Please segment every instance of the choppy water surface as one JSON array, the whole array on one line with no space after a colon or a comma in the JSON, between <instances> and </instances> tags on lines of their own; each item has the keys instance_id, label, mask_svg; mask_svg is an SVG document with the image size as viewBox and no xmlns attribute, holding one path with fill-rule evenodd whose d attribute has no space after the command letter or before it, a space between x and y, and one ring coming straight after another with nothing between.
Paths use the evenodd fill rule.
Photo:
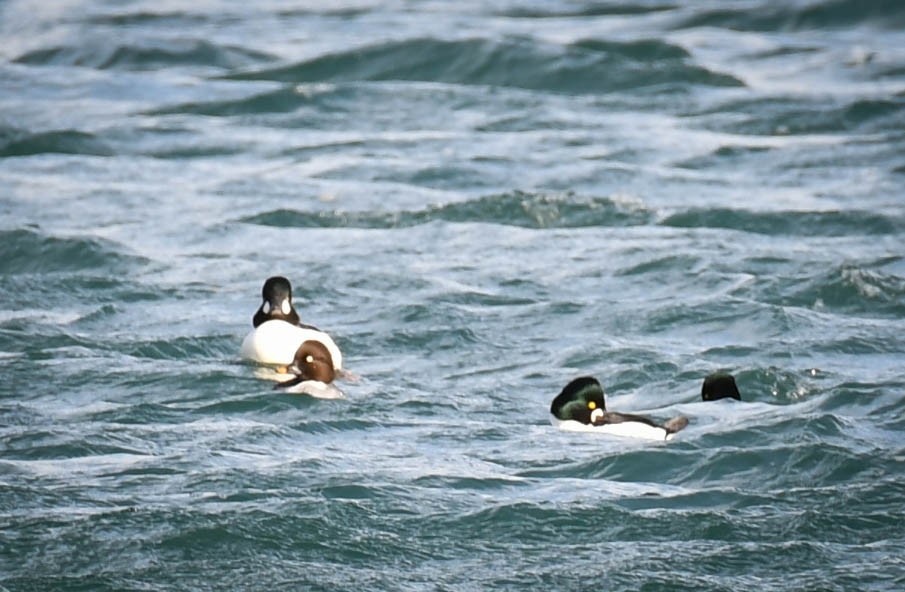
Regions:
<instances>
[{"instance_id":1,"label":"choppy water surface","mask_svg":"<svg viewBox=\"0 0 905 592\"><path fill-rule=\"evenodd\" d=\"M0 588L8 590L536 590L899 590L905 587L905 401L905 4L878 0L699 2L346 2L45 2L0 2ZM332 333L360 381L343 383L346 400L324 401L275 393L237 358L264 279L276 273L292 278L303 319ZM609 407L662 418L685 413L692 424L668 445L556 431L549 423L548 404L568 379L595 374L607 388ZM699 403L702 377L718 368L736 373L744 403Z\"/></svg>"}]
</instances>

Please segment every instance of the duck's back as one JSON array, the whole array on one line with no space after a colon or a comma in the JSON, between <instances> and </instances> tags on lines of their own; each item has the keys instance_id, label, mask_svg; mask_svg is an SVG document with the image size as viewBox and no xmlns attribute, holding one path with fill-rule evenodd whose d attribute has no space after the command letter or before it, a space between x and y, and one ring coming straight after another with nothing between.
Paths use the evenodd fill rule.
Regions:
<instances>
[{"instance_id":1,"label":"duck's back","mask_svg":"<svg viewBox=\"0 0 905 592\"><path fill-rule=\"evenodd\" d=\"M333 360L334 368L338 370L342 368L342 355L339 349L328 334L317 330L299 327L281 320L272 320L263 323L249 333L242 342L241 353L243 358L263 364L286 366L292 364L296 352L302 343L309 340L318 341L326 346Z\"/></svg>"}]
</instances>

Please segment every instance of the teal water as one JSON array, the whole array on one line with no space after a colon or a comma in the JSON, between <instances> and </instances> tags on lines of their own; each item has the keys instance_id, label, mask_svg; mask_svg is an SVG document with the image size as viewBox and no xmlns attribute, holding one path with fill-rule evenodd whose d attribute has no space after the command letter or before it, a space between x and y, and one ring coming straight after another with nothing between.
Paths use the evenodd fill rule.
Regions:
<instances>
[{"instance_id":1,"label":"teal water","mask_svg":"<svg viewBox=\"0 0 905 592\"><path fill-rule=\"evenodd\" d=\"M326 8L307 2L5 2L0 12L0 590L899 590L905 587L905 330L905 5L892 1L698 2L342 2ZM335 402L274 393L237 354L267 276L289 276L302 318L332 333L359 381L340 383L347 398ZM610 408L663 419L684 413L691 424L667 445L557 430L550 424L549 402L570 379L588 373L601 379ZM715 369L736 374L744 402L701 403L700 381Z\"/></svg>"}]
</instances>

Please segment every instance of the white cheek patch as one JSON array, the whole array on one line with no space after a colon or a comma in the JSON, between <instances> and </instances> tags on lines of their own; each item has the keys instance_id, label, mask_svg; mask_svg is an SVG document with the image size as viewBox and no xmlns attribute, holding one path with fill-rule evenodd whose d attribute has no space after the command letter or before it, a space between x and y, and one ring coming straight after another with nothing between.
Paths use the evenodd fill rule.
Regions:
<instances>
[{"instance_id":1,"label":"white cheek patch","mask_svg":"<svg viewBox=\"0 0 905 592\"><path fill-rule=\"evenodd\" d=\"M264 301L263 305L262 306L262 312L265 314L269 314L271 309L271 305L270 305L269 301Z\"/></svg>"},{"instance_id":2,"label":"white cheek patch","mask_svg":"<svg viewBox=\"0 0 905 592\"><path fill-rule=\"evenodd\" d=\"M599 408L593 410L590 416L591 423L595 423L598 420L604 418L604 411Z\"/></svg>"},{"instance_id":3,"label":"white cheek patch","mask_svg":"<svg viewBox=\"0 0 905 592\"><path fill-rule=\"evenodd\" d=\"M282 302L281 306L281 310L284 315L289 315L292 309L291 310L291 305L288 299L284 299Z\"/></svg>"}]
</instances>

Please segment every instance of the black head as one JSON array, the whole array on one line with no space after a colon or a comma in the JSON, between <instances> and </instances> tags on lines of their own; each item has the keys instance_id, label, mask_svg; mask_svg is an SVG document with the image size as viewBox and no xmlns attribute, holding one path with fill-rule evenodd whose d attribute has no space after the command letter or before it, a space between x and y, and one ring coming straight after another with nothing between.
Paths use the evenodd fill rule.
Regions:
<instances>
[{"instance_id":1,"label":"black head","mask_svg":"<svg viewBox=\"0 0 905 592\"><path fill-rule=\"evenodd\" d=\"M550 410L553 415L560 420L573 420L585 424L593 424L592 415L598 409L597 415L605 411L604 392L599 382L594 377L584 376L573 380L563 388L560 394L553 400Z\"/></svg>"},{"instance_id":2,"label":"black head","mask_svg":"<svg viewBox=\"0 0 905 592\"><path fill-rule=\"evenodd\" d=\"M331 383L335 377L335 372L332 357L325 345L319 341L309 340L302 343L296 352L293 364L289 367L290 371L303 380L315 380L325 383Z\"/></svg>"},{"instance_id":3,"label":"black head","mask_svg":"<svg viewBox=\"0 0 905 592\"><path fill-rule=\"evenodd\" d=\"M280 276L267 278L262 289L263 302L253 317L253 326L257 327L265 321L274 320L283 320L295 325L301 322L292 302L291 284L287 278Z\"/></svg>"},{"instance_id":4,"label":"black head","mask_svg":"<svg viewBox=\"0 0 905 592\"><path fill-rule=\"evenodd\" d=\"M703 382L701 394L704 401L712 401L727 398L732 398L737 400L741 400L740 394L733 376L727 373L714 373L706 377Z\"/></svg>"}]
</instances>

